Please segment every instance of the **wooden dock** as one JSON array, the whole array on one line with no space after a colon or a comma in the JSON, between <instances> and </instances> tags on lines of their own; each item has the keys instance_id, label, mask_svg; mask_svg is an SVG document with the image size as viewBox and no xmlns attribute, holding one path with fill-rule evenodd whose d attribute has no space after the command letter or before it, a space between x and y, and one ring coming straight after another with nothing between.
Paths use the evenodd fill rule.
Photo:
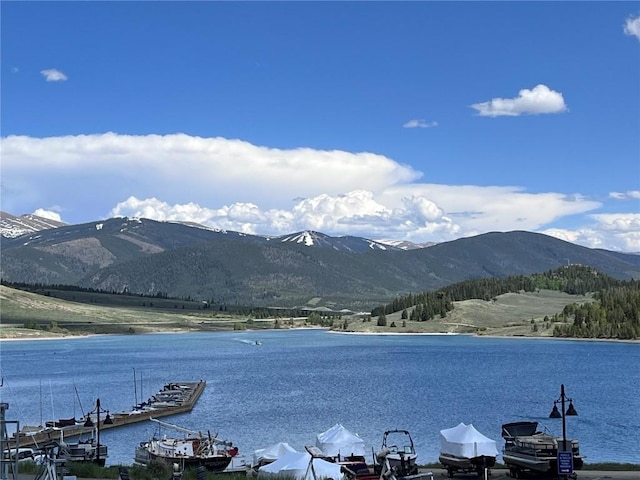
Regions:
<instances>
[{"instance_id":1,"label":"wooden dock","mask_svg":"<svg viewBox=\"0 0 640 480\"><path fill-rule=\"evenodd\" d=\"M105 423L106 415L100 415L100 431L119 427L148 420L150 418L159 418L191 411L200 397L206 386L206 381L202 380L196 382L173 382L165 385L162 390L145 402L143 408L110 414L111 423ZM90 412L94 426L88 427L84 426L85 418L80 422L73 425L58 427L51 427L35 432L27 433L19 432L17 442L19 447L37 447L50 441L60 441L61 435L65 438L71 438L96 431L97 417L94 412ZM179 402L169 405L156 399L166 395L170 392L181 393ZM16 443L15 433L10 440L12 444Z\"/></svg>"}]
</instances>

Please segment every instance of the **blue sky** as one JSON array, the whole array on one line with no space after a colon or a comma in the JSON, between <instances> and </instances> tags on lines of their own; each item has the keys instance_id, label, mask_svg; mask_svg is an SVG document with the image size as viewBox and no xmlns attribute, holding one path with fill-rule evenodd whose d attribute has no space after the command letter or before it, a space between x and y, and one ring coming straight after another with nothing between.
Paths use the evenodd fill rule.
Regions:
<instances>
[{"instance_id":1,"label":"blue sky","mask_svg":"<svg viewBox=\"0 0 640 480\"><path fill-rule=\"evenodd\" d=\"M638 2L1 2L1 210L13 214L35 213L74 224L118 216L194 221L212 227L273 236L308 229L330 234L422 242L440 242L491 231L527 230L549 234L585 246L640 253L640 8Z\"/></svg>"}]
</instances>

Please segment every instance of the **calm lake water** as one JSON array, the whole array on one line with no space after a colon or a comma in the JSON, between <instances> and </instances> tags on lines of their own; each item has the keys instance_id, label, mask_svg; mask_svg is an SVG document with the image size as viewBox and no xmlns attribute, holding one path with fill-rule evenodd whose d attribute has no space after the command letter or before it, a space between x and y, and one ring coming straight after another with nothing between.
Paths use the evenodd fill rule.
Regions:
<instances>
[{"instance_id":1,"label":"calm lake water","mask_svg":"<svg viewBox=\"0 0 640 480\"><path fill-rule=\"evenodd\" d=\"M471 422L480 432L495 440L502 450L501 424L512 421L533 420L557 435L562 435L561 421L547 418L563 382L580 416L567 418L567 436L577 438L588 463L609 461L640 463L638 442L640 427L640 344L530 339L479 338L468 336L403 336L343 335L318 330L270 331L89 337L84 339L1 342L0 347L1 372L5 384L0 390L2 401L10 403L6 419L20 421L21 427L59 418L79 417L94 408L98 397L103 408L115 412L130 409L138 401L148 398L168 382L207 380L207 387L192 412L164 418L168 422L197 430L208 431L233 442L249 459L255 449L286 441L299 450L315 442L316 435L339 423L363 438L370 451L379 450L384 430L407 429L412 434L421 463L437 462L440 448L440 430ZM108 464L132 464L135 446L158 430L153 421L101 432L101 441L109 446Z\"/></svg>"}]
</instances>

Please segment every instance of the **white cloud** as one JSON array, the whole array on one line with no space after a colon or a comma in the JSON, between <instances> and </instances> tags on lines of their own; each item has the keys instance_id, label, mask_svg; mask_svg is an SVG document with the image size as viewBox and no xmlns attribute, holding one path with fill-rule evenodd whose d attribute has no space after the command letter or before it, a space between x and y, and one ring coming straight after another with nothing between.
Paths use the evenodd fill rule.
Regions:
<instances>
[{"instance_id":1,"label":"white cloud","mask_svg":"<svg viewBox=\"0 0 640 480\"><path fill-rule=\"evenodd\" d=\"M430 128L438 126L438 122L434 121L428 122L423 119L412 119L414 120L410 120L403 125L404 128Z\"/></svg>"},{"instance_id":2,"label":"white cloud","mask_svg":"<svg viewBox=\"0 0 640 480\"><path fill-rule=\"evenodd\" d=\"M161 220L191 221L215 228L262 234L283 234L306 229L321 231L330 234L348 234L365 236L369 238L388 238L409 239L417 242L428 241L444 241L488 231L535 230L564 216L586 212L598 207L598 203L554 193L530 194L513 187L488 187L432 185L405 185L389 188L377 195L369 191L357 190L338 195L323 194L299 200L289 209L262 209L256 204L236 203L216 208L205 208L191 203L171 205L153 198L142 200L132 197L116 206L108 216L146 217Z\"/></svg>"},{"instance_id":3,"label":"white cloud","mask_svg":"<svg viewBox=\"0 0 640 480\"><path fill-rule=\"evenodd\" d=\"M599 231L600 230L612 231L621 233L636 232L640 232L640 213L627 213L623 214L619 213L614 214L592 214L591 217L597 222Z\"/></svg>"},{"instance_id":4,"label":"white cloud","mask_svg":"<svg viewBox=\"0 0 640 480\"><path fill-rule=\"evenodd\" d=\"M40 208L38 208L33 212L33 216L34 215L51 220L62 222L60 214L57 212Z\"/></svg>"},{"instance_id":5,"label":"white cloud","mask_svg":"<svg viewBox=\"0 0 640 480\"><path fill-rule=\"evenodd\" d=\"M575 230L569 230L556 228L544 230L540 232L569 242L576 243L592 248L600 248L617 251L640 253L640 213L620 213L616 214L593 214L589 217L594 220L593 224L584 226Z\"/></svg>"},{"instance_id":6,"label":"white cloud","mask_svg":"<svg viewBox=\"0 0 640 480\"><path fill-rule=\"evenodd\" d=\"M623 30L626 35L636 37L640 42L640 17L630 17L627 18L623 27Z\"/></svg>"},{"instance_id":7,"label":"white cloud","mask_svg":"<svg viewBox=\"0 0 640 480\"><path fill-rule=\"evenodd\" d=\"M566 216L588 212L600 207L600 203L589 200L579 196L551 192L545 193L527 193L522 187L499 186L484 186L462 185L456 186L432 184L414 184L388 188L381 199L383 203L395 205L398 197L411 195L424 197L435 203L467 234L475 234L493 230L498 231L523 230L535 231L547 224Z\"/></svg>"},{"instance_id":8,"label":"white cloud","mask_svg":"<svg viewBox=\"0 0 640 480\"><path fill-rule=\"evenodd\" d=\"M56 69L45 69L40 72L45 78L46 82L51 82L66 81L68 78L64 73Z\"/></svg>"},{"instance_id":9,"label":"white cloud","mask_svg":"<svg viewBox=\"0 0 640 480\"><path fill-rule=\"evenodd\" d=\"M116 202L133 195L139 198L155 197L159 190L163 190L163 200L172 203L194 202L201 205L210 204L213 198L223 199L231 203L241 202L260 203L262 208L276 208L290 205L293 198L303 196L315 196L323 193L334 195L360 188L375 192L397 183L405 183L418 179L421 174L409 166L400 164L382 155L366 152L354 153L337 150L317 150L306 148L284 150L253 145L245 141L220 138L202 138L183 134L135 136L106 133L107 134L41 138L10 136L2 139L3 167L4 179L12 178L15 184L24 177L30 182L47 182L47 189L57 188L52 182L57 175L62 185L68 183L69 176L91 177L92 185L82 181L77 187L78 192L100 189L107 191ZM161 188L169 182L174 182L173 188ZM65 195L74 195L65 188Z\"/></svg>"},{"instance_id":10,"label":"white cloud","mask_svg":"<svg viewBox=\"0 0 640 480\"><path fill-rule=\"evenodd\" d=\"M633 191L621 192L610 192L608 197L620 200L636 199L640 199L640 190L631 190Z\"/></svg>"},{"instance_id":11,"label":"white cloud","mask_svg":"<svg viewBox=\"0 0 640 480\"><path fill-rule=\"evenodd\" d=\"M442 241L460 233L461 229L451 221L437 205L423 197L411 197L403 199L401 208L391 209L379 203L369 191L357 190L345 194L332 196L324 194L298 201L290 210L278 209L261 210L256 204L237 203L216 208L206 208L191 204L181 204L171 205L153 198L142 200L132 197L117 205L107 216L143 217L166 221L191 221L213 228L238 231L254 234L284 234L302 230L314 230L332 234L347 234L378 238L392 233L406 238L410 237L419 242L424 235L440 234Z\"/></svg>"},{"instance_id":12,"label":"white cloud","mask_svg":"<svg viewBox=\"0 0 640 480\"><path fill-rule=\"evenodd\" d=\"M143 217L168 221L189 221L215 228L255 234L276 235L311 229L334 235L356 235L371 238L440 242L491 231L538 231L567 217L596 211L602 204L580 196L554 192L530 193L521 187L503 186L443 185L418 182L420 173L389 158L371 153L301 149L282 150L258 146L239 140L194 137L182 134L134 136L109 134L42 138L12 136L1 139L3 207L22 211L25 205L59 205L54 211L79 212L93 220L114 216ZM628 227L623 233L625 219L609 220L604 217L592 217L597 226L589 226L585 232L554 231L555 235L574 235L585 245L601 243L626 251L634 245L632 228L637 220L627 219ZM633 197L636 193L627 191L624 196Z\"/></svg>"},{"instance_id":13,"label":"white cloud","mask_svg":"<svg viewBox=\"0 0 640 480\"><path fill-rule=\"evenodd\" d=\"M471 105L471 107L478 111L478 115L491 117L502 116L508 116L531 115L557 113L565 112L567 108L562 94L552 90L543 84L539 84L532 89L524 89L520 90L518 96L514 98L495 98L489 101Z\"/></svg>"}]
</instances>

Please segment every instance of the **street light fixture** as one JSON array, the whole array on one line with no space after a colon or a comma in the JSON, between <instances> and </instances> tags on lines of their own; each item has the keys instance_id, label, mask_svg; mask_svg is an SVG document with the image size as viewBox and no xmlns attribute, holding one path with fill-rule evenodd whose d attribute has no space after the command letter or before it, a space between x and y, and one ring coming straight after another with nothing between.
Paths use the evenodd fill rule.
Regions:
<instances>
[{"instance_id":1,"label":"street light fixture","mask_svg":"<svg viewBox=\"0 0 640 480\"><path fill-rule=\"evenodd\" d=\"M554 401L554 406L548 418L562 418L563 452L567 452L566 420L566 416L577 416L578 414L573 405L572 399L566 396L565 393L564 384L561 385L560 397ZM565 403L566 401L570 402L568 407L565 411ZM573 449L570 449L571 455L571 460L573 457ZM561 412L558 408L558 403L561 403ZM569 469L573 470L573 464ZM560 464L558 461L558 468L560 468Z\"/></svg>"},{"instance_id":2,"label":"street light fixture","mask_svg":"<svg viewBox=\"0 0 640 480\"><path fill-rule=\"evenodd\" d=\"M94 423L91 418L91 414L96 413L96 419L97 443L96 454L96 463L100 463L100 429L101 425L100 418L100 413L106 413L106 416L103 422L103 425L112 425L113 421L111 418L108 410L102 410L99 397L96 401L96 408L87 414L87 418L84 424L85 427L89 428L94 426Z\"/></svg>"},{"instance_id":3,"label":"street light fixture","mask_svg":"<svg viewBox=\"0 0 640 480\"><path fill-rule=\"evenodd\" d=\"M566 451L566 416L578 416L577 412L573 406L572 399L566 396L565 393L564 384L561 384L561 390L560 397L554 401L554 406L552 411L549 416L549 418L562 418L563 442L564 451ZM562 412L560 412L557 405L559 403L561 403ZM565 411L565 402L568 401L569 405Z\"/></svg>"}]
</instances>

